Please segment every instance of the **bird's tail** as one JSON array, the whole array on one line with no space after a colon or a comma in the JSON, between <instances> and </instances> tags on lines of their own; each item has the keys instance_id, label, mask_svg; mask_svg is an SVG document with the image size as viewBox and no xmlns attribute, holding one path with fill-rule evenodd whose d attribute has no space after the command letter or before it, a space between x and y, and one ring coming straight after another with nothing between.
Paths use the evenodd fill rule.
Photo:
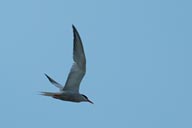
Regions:
<instances>
[{"instance_id":1,"label":"bird's tail","mask_svg":"<svg viewBox=\"0 0 192 128\"><path fill-rule=\"evenodd\" d=\"M56 93L50 92L41 92L42 93L39 95L48 96L54 97Z\"/></svg>"}]
</instances>

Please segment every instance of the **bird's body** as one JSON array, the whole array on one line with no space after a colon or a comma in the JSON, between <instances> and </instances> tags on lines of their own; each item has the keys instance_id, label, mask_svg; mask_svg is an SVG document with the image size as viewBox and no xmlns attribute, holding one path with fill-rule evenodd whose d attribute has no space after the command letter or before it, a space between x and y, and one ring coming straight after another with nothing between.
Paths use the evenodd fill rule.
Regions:
<instances>
[{"instance_id":1,"label":"bird's body","mask_svg":"<svg viewBox=\"0 0 192 128\"><path fill-rule=\"evenodd\" d=\"M93 102L88 99L87 96L84 95L79 93L79 87L82 80L86 72L86 59L82 43L81 39L78 32L74 26L72 26L73 30L74 39L73 44L74 42L73 51L73 58L74 62L72 66L66 82L64 87L58 83L46 74L45 74L49 81L54 85L60 89L60 92L42 92L42 95L46 96L50 96L54 98L66 101L78 102L82 102L83 101L93 103Z\"/></svg>"},{"instance_id":2,"label":"bird's body","mask_svg":"<svg viewBox=\"0 0 192 128\"><path fill-rule=\"evenodd\" d=\"M50 96L56 99L62 100L65 101L79 102L84 101L84 96L83 98L82 94L73 92L65 91L61 91L63 92L54 93L56 92L52 93L54 92L43 92L41 93L45 96Z\"/></svg>"}]
</instances>

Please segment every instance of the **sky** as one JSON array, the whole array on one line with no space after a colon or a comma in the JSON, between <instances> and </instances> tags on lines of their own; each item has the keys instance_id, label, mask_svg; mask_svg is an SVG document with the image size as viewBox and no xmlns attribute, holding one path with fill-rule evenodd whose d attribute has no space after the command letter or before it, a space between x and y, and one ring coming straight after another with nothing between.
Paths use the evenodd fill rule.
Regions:
<instances>
[{"instance_id":1,"label":"sky","mask_svg":"<svg viewBox=\"0 0 192 128\"><path fill-rule=\"evenodd\" d=\"M0 76L1 80L0 91L0 128L25 127L29 128L40 127L52 128L55 127L66 127L95 128L102 127L115 128L119 127L134 128L192 128L192 105L191 101L192 95L192 33L191 0L121 0L107 1L99 0L95 1L83 0L79 1L55 0L2 0L0 3ZM59 82L64 84L72 64L72 51L73 41L72 24L74 24L79 32L83 42L87 61L87 72L80 86L80 92L90 98L95 104L66 102L47 97L40 96L38 92L45 91L57 92L58 90L47 79L43 74L46 73Z\"/></svg>"}]
</instances>

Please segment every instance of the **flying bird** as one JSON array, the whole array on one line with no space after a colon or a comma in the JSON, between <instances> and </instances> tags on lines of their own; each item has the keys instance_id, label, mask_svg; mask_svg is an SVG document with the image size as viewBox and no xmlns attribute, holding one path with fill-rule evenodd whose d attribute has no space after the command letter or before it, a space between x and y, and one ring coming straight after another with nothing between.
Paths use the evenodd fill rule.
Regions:
<instances>
[{"instance_id":1,"label":"flying bird","mask_svg":"<svg viewBox=\"0 0 192 128\"><path fill-rule=\"evenodd\" d=\"M73 31L73 37L74 35L73 44L73 58L74 62L68 75L65 85L63 86L59 83L46 74L45 75L51 83L61 90L58 92L42 92L41 95L53 97L53 98L65 101L78 102L88 102L93 104L93 102L92 101L88 99L88 97L84 95L79 93L79 90L80 84L86 72L86 59L82 42L79 34L77 30L74 25L72 25Z\"/></svg>"}]
</instances>

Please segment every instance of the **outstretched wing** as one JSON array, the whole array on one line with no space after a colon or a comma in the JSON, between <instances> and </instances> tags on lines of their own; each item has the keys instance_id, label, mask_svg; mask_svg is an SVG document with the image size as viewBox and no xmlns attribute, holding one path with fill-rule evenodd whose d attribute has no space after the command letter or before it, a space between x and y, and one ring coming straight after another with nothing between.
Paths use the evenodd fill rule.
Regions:
<instances>
[{"instance_id":1,"label":"outstretched wing","mask_svg":"<svg viewBox=\"0 0 192 128\"><path fill-rule=\"evenodd\" d=\"M45 75L51 83L57 87L61 90L63 89L63 86L62 85L58 83L46 74Z\"/></svg>"},{"instance_id":2,"label":"outstretched wing","mask_svg":"<svg viewBox=\"0 0 192 128\"><path fill-rule=\"evenodd\" d=\"M74 62L72 66L66 82L64 87L63 90L71 91L75 92L79 92L79 88L81 81L83 78L86 72L86 60L84 51L81 39L79 34L76 28L72 25L74 38L73 43L74 43L73 50L73 58Z\"/></svg>"}]
</instances>

